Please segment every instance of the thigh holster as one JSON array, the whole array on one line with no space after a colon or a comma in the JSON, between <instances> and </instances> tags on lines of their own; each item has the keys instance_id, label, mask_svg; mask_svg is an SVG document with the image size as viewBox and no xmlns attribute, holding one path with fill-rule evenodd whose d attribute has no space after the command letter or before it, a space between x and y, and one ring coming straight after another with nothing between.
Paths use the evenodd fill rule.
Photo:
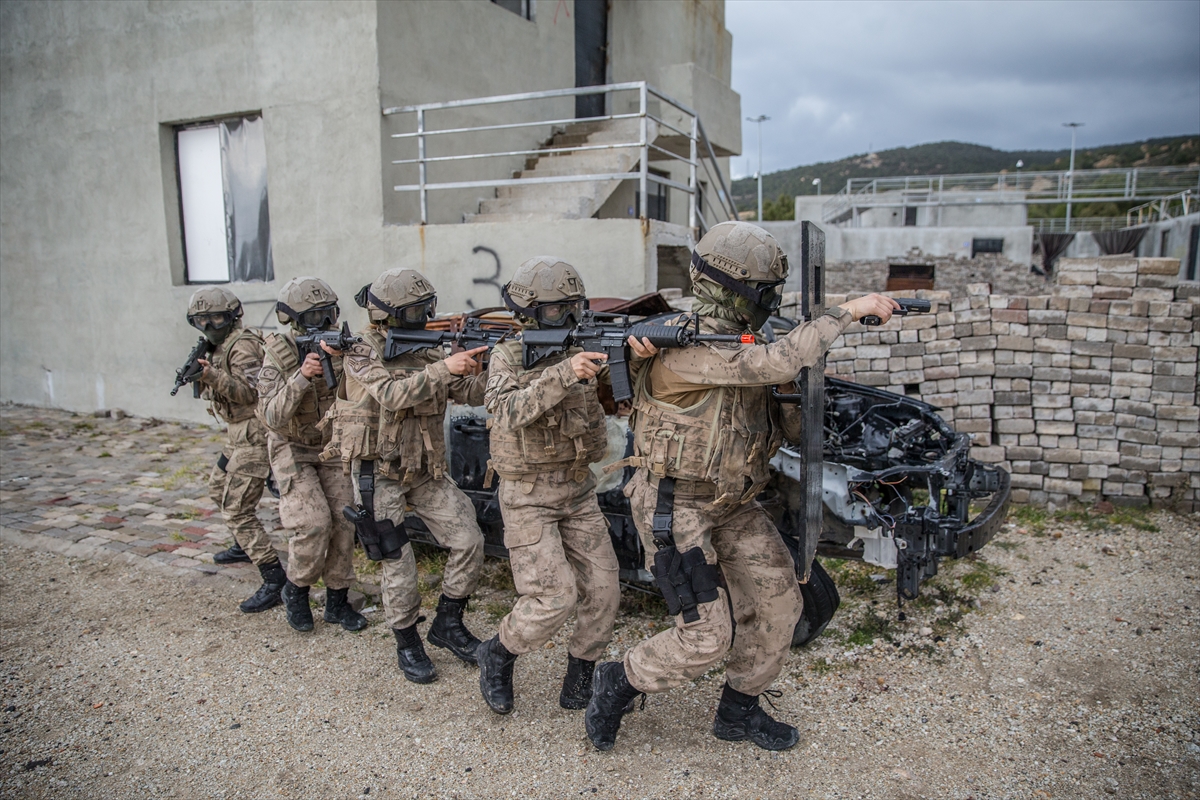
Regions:
<instances>
[{"instance_id":1,"label":"thigh holster","mask_svg":"<svg viewBox=\"0 0 1200 800\"><path fill-rule=\"evenodd\" d=\"M374 461L361 461L358 481L361 505L344 507L343 516L355 526L357 536L368 558L373 561L401 559L404 545L410 542L402 519L398 525L389 519L377 520L374 513Z\"/></svg>"},{"instance_id":2,"label":"thigh holster","mask_svg":"<svg viewBox=\"0 0 1200 800\"><path fill-rule=\"evenodd\" d=\"M680 553L673 540L673 514L675 478L665 477L659 480L657 504L653 517L652 530L656 547L652 572L667 604L669 613L673 616L682 615L684 624L699 620L698 604L718 600L718 567L707 563L702 548L696 546Z\"/></svg>"}]
</instances>

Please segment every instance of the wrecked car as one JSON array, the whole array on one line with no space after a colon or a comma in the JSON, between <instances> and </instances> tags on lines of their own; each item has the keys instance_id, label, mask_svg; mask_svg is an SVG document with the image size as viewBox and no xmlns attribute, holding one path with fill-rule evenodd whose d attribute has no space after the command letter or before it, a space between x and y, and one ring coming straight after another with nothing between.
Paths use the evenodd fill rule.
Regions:
<instances>
[{"instance_id":1,"label":"wrecked car","mask_svg":"<svg viewBox=\"0 0 1200 800\"><path fill-rule=\"evenodd\" d=\"M986 544L1004 522L1010 495L1010 479L1007 471L969 458L970 437L954 430L936 414L937 408L916 399L826 376L821 424L823 428L820 491L824 517L815 543L808 539L803 510L805 490L803 449L786 441L772 461L773 479L759 497L797 563L798 576L808 572L808 580L800 584L805 607L793 635L793 646L803 646L824 631L840 603L836 585L815 557L804 565L805 554L860 560L896 572L898 599L916 599L922 581L936 574L939 559L964 557ZM449 412L446 430L450 472L457 485L473 500L488 554L504 558L503 524L495 487L485 485L489 452L485 410L458 406ZM605 476L601 468L632 453L632 433L611 397L606 405L610 447L606 461L596 465L598 502L608 521L624 587L657 594L657 587L645 564L645 553L622 488L634 473L631 467ZM410 515L406 522L412 540L436 544L419 518ZM768 339L793 327L796 322L776 317L764 331ZM642 305L647 321L668 317L660 307ZM780 396L781 402L800 402L798 396Z\"/></svg>"}]
</instances>

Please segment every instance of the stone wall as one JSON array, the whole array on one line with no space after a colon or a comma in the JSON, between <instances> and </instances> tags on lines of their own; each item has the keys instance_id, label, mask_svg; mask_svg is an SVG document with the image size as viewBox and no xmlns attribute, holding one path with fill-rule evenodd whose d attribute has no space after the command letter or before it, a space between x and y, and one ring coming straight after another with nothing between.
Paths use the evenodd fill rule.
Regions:
<instances>
[{"instance_id":1,"label":"stone wall","mask_svg":"<svg viewBox=\"0 0 1200 800\"><path fill-rule=\"evenodd\" d=\"M1110 501L1119 504L1155 504L1200 510L1200 410L1197 406L1197 355L1200 344L1200 313L1192 286L1178 287L1178 259L1114 257L1060 260L1048 295L993 294L988 284L973 284L962 295L941 291L907 293L935 301L936 313L896 318L880 328L853 327L834 344L827 357L827 374L913 396L940 407L942 416L973 439L972 457L1001 465L1012 473L1015 502ZM844 302L846 295L827 295L828 306Z\"/></svg>"},{"instance_id":2,"label":"stone wall","mask_svg":"<svg viewBox=\"0 0 1200 800\"><path fill-rule=\"evenodd\" d=\"M877 287L877 291L883 291L887 284L890 264L925 264L934 266L934 285L936 290L948 292L953 296L962 296L970 284L988 283L998 292L1023 295L1042 294L1049 291L1048 278L1031 271L1030 266L1013 262L998 254L978 254L973 258L963 258L953 255L933 256L914 248L903 255L880 260L828 263L826 270L826 290L831 293L842 293L859 290L863 287Z\"/></svg>"}]
</instances>

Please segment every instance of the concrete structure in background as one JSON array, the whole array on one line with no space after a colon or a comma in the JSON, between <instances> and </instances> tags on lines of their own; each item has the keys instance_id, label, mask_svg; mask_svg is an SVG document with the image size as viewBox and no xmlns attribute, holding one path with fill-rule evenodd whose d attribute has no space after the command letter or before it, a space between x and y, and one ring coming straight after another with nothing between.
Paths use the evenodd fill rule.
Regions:
<instances>
[{"instance_id":1,"label":"concrete structure in background","mask_svg":"<svg viewBox=\"0 0 1200 800\"><path fill-rule=\"evenodd\" d=\"M261 187L235 186L237 160L221 149L227 214L231 196L249 196L249 221L236 234L269 245L271 267L254 272L266 280L230 285L245 303L247 323L274 327L273 304L279 285L296 275L314 274L329 280L352 327L366 321L351 296L387 267L420 268L437 285L443 311L498 305L499 288L523 259L541 253L556 253L580 267L591 294L632 296L678 282L679 257L696 234L687 228L687 201L632 211L631 181L623 183L594 218L544 222L463 222L496 192L472 188L431 195L429 225L419 226L415 197L391 190L409 179L392 161L412 156L392 134L403 131L404 119L380 114L386 107L642 80L698 112L718 156L741 152L740 99L729 87L732 45L721 0L658 2L586 0L528 3L344 0L298 4L273 2L69 3L12 1L0 4L0 137L5 142L0 177L0 400L86 411L118 407L140 415L205 420L201 404L168 394L173 375L197 336L184 322L196 225L183 224L190 195L181 201L177 132L229 120L219 135L230 139L258 124ZM565 120L594 115L568 97L515 106L484 106L442 118L437 124L502 125L540 114ZM432 180L509 178L526 160L516 157L430 167ZM488 149L534 150L555 132L551 127L492 131ZM626 97L603 98L599 114L628 112ZM467 138L445 136L432 147L456 148ZM663 174L678 181L681 167L668 165Z\"/></svg>"},{"instance_id":2,"label":"concrete structure in background","mask_svg":"<svg viewBox=\"0 0 1200 800\"><path fill-rule=\"evenodd\" d=\"M934 274L934 288L958 292L973 283L986 282L1005 293L1038 294L1045 280L1028 274L1030 266L1042 263L1035 251L1038 229L1029 223L1026 201L1044 203L1055 172L1029 181L1028 192L1013 187L1031 176L943 176L946 183L965 186L940 192L886 190L858 195L849 191L862 181L855 181L837 196L795 196L795 221L763 223L793 252L799 247L800 223L808 219L822 227L826 236L827 287L831 291L849 291L864 284L883 289L892 266L902 269L926 261ZM1186 213L1167 219L1160 213L1138 226L1147 228L1134 256L1178 258L1183 291L1200 291L1200 213ZM1090 230L1114 230L1128 226L1125 219L1075 218L1073 228L1079 228L1061 258L1097 258L1103 252ZM1164 195L1197 182L1197 167L1148 170L1143 184L1149 195ZM1195 197L1198 187L1141 207L1158 206L1179 212L1181 196ZM936 177L880 178L876 183L885 188L909 182L934 184L941 179ZM1103 180L1119 170L1096 170L1091 191L1096 196L1121 189L1105 188ZM1136 193L1137 169L1125 177L1126 192ZM969 189L972 183L978 184L1007 180L991 190ZM1063 220L1040 220L1059 224Z\"/></svg>"}]
</instances>

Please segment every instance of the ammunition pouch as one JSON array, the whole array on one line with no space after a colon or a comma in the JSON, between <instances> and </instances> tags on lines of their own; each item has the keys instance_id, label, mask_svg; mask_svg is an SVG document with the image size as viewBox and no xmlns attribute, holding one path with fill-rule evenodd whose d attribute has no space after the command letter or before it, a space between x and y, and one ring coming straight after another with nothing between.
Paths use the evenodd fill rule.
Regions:
<instances>
[{"instance_id":1,"label":"ammunition pouch","mask_svg":"<svg viewBox=\"0 0 1200 800\"><path fill-rule=\"evenodd\" d=\"M656 547L652 572L672 616L682 615L684 624L699 620L698 605L718 600L718 567L707 563L702 548L694 547L681 553L675 545L673 537L673 514L675 478L665 477L659 480L657 503L653 517L652 530Z\"/></svg>"},{"instance_id":2,"label":"ammunition pouch","mask_svg":"<svg viewBox=\"0 0 1200 800\"><path fill-rule=\"evenodd\" d=\"M389 519L377 520L374 514L374 461L360 461L359 488L362 504L358 506L344 506L343 516L355 526L357 536L365 551L368 558L373 561L388 560L396 560L402 557L404 546L410 542L402 519L399 526Z\"/></svg>"}]
</instances>

